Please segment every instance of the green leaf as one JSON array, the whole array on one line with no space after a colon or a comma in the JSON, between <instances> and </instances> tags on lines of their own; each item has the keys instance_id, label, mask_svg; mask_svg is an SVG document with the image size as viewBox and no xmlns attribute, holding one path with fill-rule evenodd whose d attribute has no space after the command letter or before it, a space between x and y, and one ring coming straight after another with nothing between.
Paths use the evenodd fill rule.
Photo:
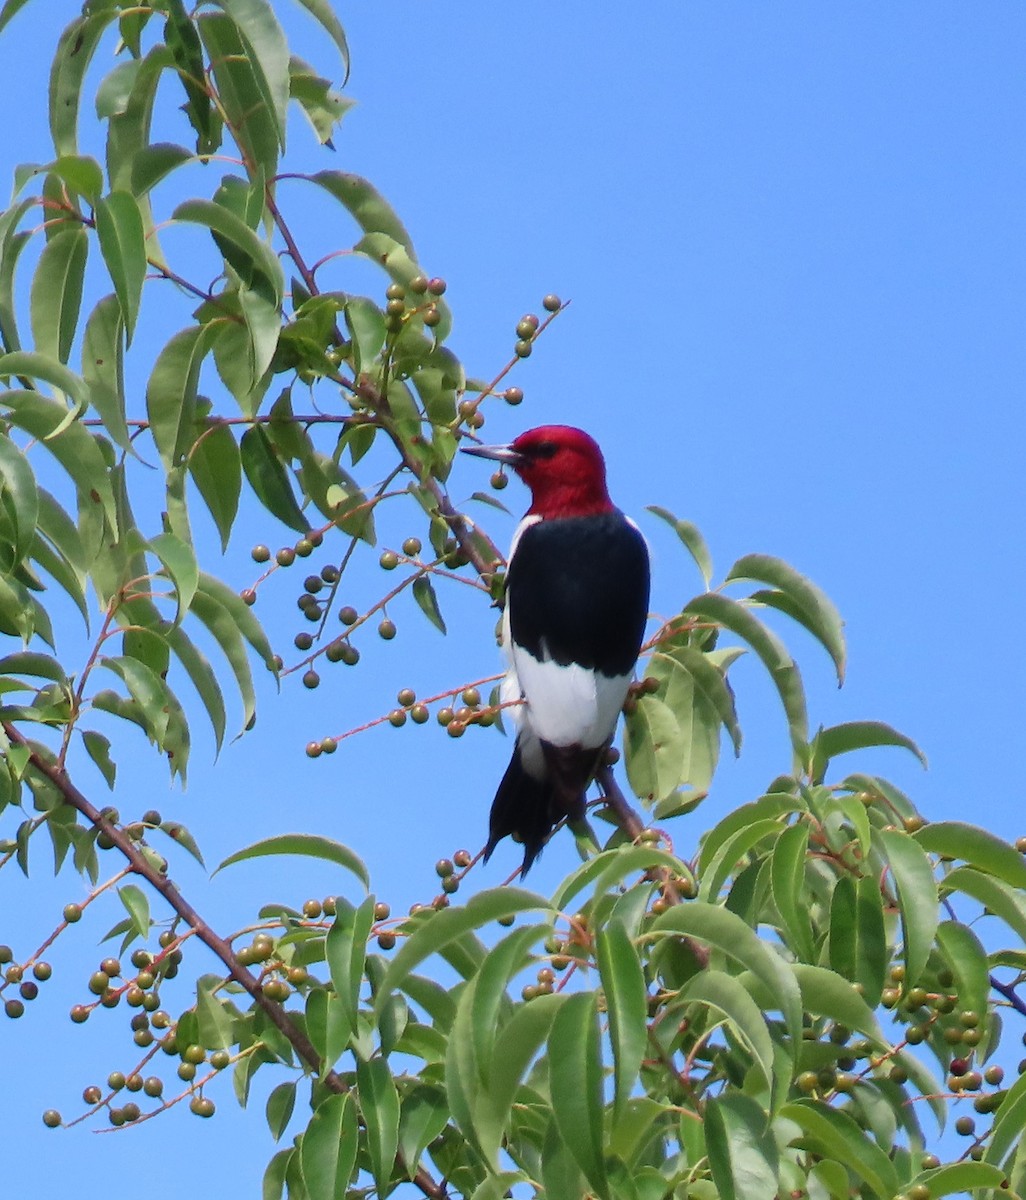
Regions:
<instances>
[{"instance_id":1,"label":"green leaf","mask_svg":"<svg viewBox=\"0 0 1026 1200\"><path fill-rule=\"evenodd\" d=\"M133 884L126 884L117 889L118 894L129 915L133 928L140 938L148 938L151 925L149 903L147 896L139 887Z\"/></svg>"},{"instance_id":2,"label":"green leaf","mask_svg":"<svg viewBox=\"0 0 1026 1200\"><path fill-rule=\"evenodd\" d=\"M399 1149L409 1177L413 1179L425 1149L441 1132L448 1122L449 1110L444 1090L422 1082L414 1085L403 1097L399 1129Z\"/></svg>"},{"instance_id":3,"label":"green leaf","mask_svg":"<svg viewBox=\"0 0 1026 1200\"><path fill-rule=\"evenodd\" d=\"M120 448L135 454L127 424L123 372L123 321L120 300L113 294L109 294L98 302L86 322L82 352L82 376L86 386L90 403L102 420L107 433Z\"/></svg>"},{"instance_id":4,"label":"green leaf","mask_svg":"<svg viewBox=\"0 0 1026 1200\"><path fill-rule=\"evenodd\" d=\"M243 434L240 447L242 468L250 485L264 507L286 525L302 533L309 529L309 523L298 505L284 466L276 454L272 442L263 425L253 425Z\"/></svg>"},{"instance_id":5,"label":"green leaf","mask_svg":"<svg viewBox=\"0 0 1026 1200\"><path fill-rule=\"evenodd\" d=\"M39 496L34 473L27 459L9 435L3 432L0 436L0 512L4 513L13 530L15 562L27 557L35 539L39 508Z\"/></svg>"},{"instance_id":6,"label":"green leaf","mask_svg":"<svg viewBox=\"0 0 1026 1200\"><path fill-rule=\"evenodd\" d=\"M193 442L198 380L203 361L213 339L214 330L208 325L190 327L174 335L161 351L155 362L146 387L146 404L151 433L164 466L168 470L184 462Z\"/></svg>"},{"instance_id":7,"label":"green leaf","mask_svg":"<svg viewBox=\"0 0 1026 1200\"><path fill-rule=\"evenodd\" d=\"M954 890L958 890L978 901L994 915L1007 924L1021 942L1026 946L1026 899L1018 889L1014 889L1004 881L970 867L956 867L943 876L941 883L942 897Z\"/></svg>"},{"instance_id":8,"label":"green leaf","mask_svg":"<svg viewBox=\"0 0 1026 1200\"><path fill-rule=\"evenodd\" d=\"M223 551L227 549L231 531L237 514L242 482L242 468L239 447L231 430L227 425L220 424L211 426L199 433L189 456L189 470L218 530Z\"/></svg>"},{"instance_id":9,"label":"green leaf","mask_svg":"<svg viewBox=\"0 0 1026 1200\"><path fill-rule=\"evenodd\" d=\"M117 15L114 9L81 17L71 22L61 35L51 67L49 83L49 114L50 130L57 156L77 155L77 122L83 81L99 40L106 28Z\"/></svg>"},{"instance_id":10,"label":"green leaf","mask_svg":"<svg viewBox=\"0 0 1026 1200\"><path fill-rule=\"evenodd\" d=\"M0 30L1 32L17 13L29 0L5 0L5 2L0 10ZM314 0L300 0L300 2L305 4L309 7Z\"/></svg>"},{"instance_id":11,"label":"green leaf","mask_svg":"<svg viewBox=\"0 0 1026 1200\"><path fill-rule=\"evenodd\" d=\"M108 197L97 199L94 209L99 245L119 302L125 326L127 344L131 343L138 314L147 266L147 257L143 221L136 198L129 191L112 191Z\"/></svg>"},{"instance_id":12,"label":"green leaf","mask_svg":"<svg viewBox=\"0 0 1026 1200\"><path fill-rule=\"evenodd\" d=\"M324 144L331 146L331 140L335 127L355 102L344 97L329 80L321 76L307 63L293 55L290 59L289 68L290 98L299 104L310 122L318 139Z\"/></svg>"},{"instance_id":13,"label":"green leaf","mask_svg":"<svg viewBox=\"0 0 1026 1200\"><path fill-rule=\"evenodd\" d=\"M726 909L712 904L697 903L675 906L657 918L647 936L658 936L676 933L697 938L748 969L769 988L775 1003L782 1013L792 1044L792 1054L801 1041L801 996L793 973L776 953L738 916Z\"/></svg>"},{"instance_id":14,"label":"green leaf","mask_svg":"<svg viewBox=\"0 0 1026 1200\"><path fill-rule=\"evenodd\" d=\"M852 751L874 747L892 746L905 748L917 757L925 768L927 764L925 756L913 740L883 722L864 720L844 723L836 726L821 728L811 743L812 765L811 771L814 782L822 782L828 763L838 755Z\"/></svg>"},{"instance_id":15,"label":"green leaf","mask_svg":"<svg viewBox=\"0 0 1026 1200\"><path fill-rule=\"evenodd\" d=\"M915 986L925 968L934 940L939 918L939 906L933 868L926 854L910 835L894 830L874 830L874 841L883 852L889 864L896 889L902 926L906 972L905 987Z\"/></svg>"},{"instance_id":16,"label":"green leaf","mask_svg":"<svg viewBox=\"0 0 1026 1200\"><path fill-rule=\"evenodd\" d=\"M1026 889L1026 862L1015 848L992 833L967 823L955 821L943 821L926 824L913 837L923 850L966 862L980 870L996 877L1018 889Z\"/></svg>"},{"instance_id":17,"label":"green leaf","mask_svg":"<svg viewBox=\"0 0 1026 1200\"><path fill-rule=\"evenodd\" d=\"M414 598L431 623L444 634L447 632L446 625L438 607L435 590L429 578L425 575L420 575L413 581L412 590Z\"/></svg>"},{"instance_id":18,"label":"green leaf","mask_svg":"<svg viewBox=\"0 0 1026 1200\"><path fill-rule=\"evenodd\" d=\"M597 961L608 1013L610 1040L613 1052L615 1093L614 1120L619 1120L623 1115L640 1071L647 1046L647 995L644 975L637 951L627 930L618 922L611 922L598 932L596 943Z\"/></svg>"},{"instance_id":19,"label":"green leaf","mask_svg":"<svg viewBox=\"0 0 1026 1200\"><path fill-rule=\"evenodd\" d=\"M384 345L386 332L384 316L377 304L364 297L353 296L347 298L344 310L345 321L352 343L355 370L358 375L368 373Z\"/></svg>"},{"instance_id":20,"label":"green leaf","mask_svg":"<svg viewBox=\"0 0 1026 1200\"><path fill-rule=\"evenodd\" d=\"M395 211L368 180L354 173L332 170L325 170L309 176L310 180L324 189L345 207L365 234L382 233L404 248L411 258L416 259L411 237Z\"/></svg>"},{"instance_id":21,"label":"green leaf","mask_svg":"<svg viewBox=\"0 0 1026 1200\"><path fill-rule=\"evenodd\" d=\"M681 998L689 1003L704 1004L722 1013L735 1036L745 1047L762 1074L766 1086L771 1088L774 1083L774 1055L773 1042L762 1011L748 990L739 979L714 968L706 968L691 978L680 991ZM775 1002L771 992L761 996L771 1005Z\"/></svg>"},{"instance_id":22,"label":"green leaf","mask_svg":"<svg viewBox=\"0 0 1026 1200\"><path fill-rule=\"evenodd\" d=\"M390 992L396 990L419 963L432 954L440 952L468 932L504 917L526 910L549 911L549 903L543 897L520 888L510 886L478 893L463 906L433 912L425 919L415 922L411 932L389 963L378 985L376 1013L380 1012Z\"/></svg>"},{"instance_id":23,"label":"green leaf","mask_svg":"<svg viewBox=\"0 0 1026 1200\"><path fill-rule=\"evenodd\" d=\"M816 965L794 963L793 970L801 990L803 1006L807 1012L829 1017L835 1021L865 1034L880 1045L886 1045L886 1041L871 1007L848 979L835 971Z\"/></svg>"},{"instance_id":24,"label":"green leaf","mask_svg":"<svg viewBox=\"0 0 1026 1200\"><path fill-rule=\"evenodd\" d=\"M593 894L600 897L613 886L618 885L632 872L646 872L655 867L665 868L674 874L688 873L687 864L680 859L649 844L623 845L599 853L580 866L565 879L553 896L552 906L555 911L568 911L571 900L590 883L594 883Z\"/></svg>"},{"instance_id":25,"label":"green leaf","mask_svg":"<svg viewBox=\"0 0 1026 1200\"><path fill-rule=\"evenodd\" d=\"M240 275L246 285L261 291L276 306L280 306L284 291L284 277L280 263L272 247L234 213L221 204L201 199L191 199L183 202L173 211L171 219L178 222L199 224L216 236L217 243L228 262Z\"/></svg>"},{"instance_id":26,"label":"green leaf","mask_svg":"<svg viewBox=\"0 0 1026 1200\"><path fill-rule=\"evenodd\" d=\"M55 234L42 250L32 283L30 295L30 318L35 348L38 353L67 363L77 328L88 250L88 239L84 229L64 229Z\"/></svg>"},{"instance_id":27,"label":"green leaf","mask_svg":"<svg viewBox=\"0 0 1026 1200\"><path fill-rule=\"evenodd\" d=\"M269 178L276 173L279 144L279 129L262 93L257 69L251 58L250 50L235 22L222 13L205 12L197 18L196 23L210 59L210 64L225 119L245 160Z\"/></svg>"},{"instance_id":28,"label":"green leaf","mask_svg":"<svg viewBox=\"0 0 1026 1200\"><path fill-rule=\"evenodd\" d=\"M817 1100L801 1100L787 1104L781 1109L780 1116L795 1122L812 1141L815 1152L843 1163L859 1181L869 1186L880 1200L889 1200L900 1190L895 1169L890 1160L868 1133L859 1127L851 1116Z\"/></svg>"},{"instance_id":29,"label":"green leaf","mask_svg":"<svg viewBox=\"0 0 1026 1200\"><path fill-rule=\"evenodd\" d=\"M150 540L149 547L160 560L166 574L174 585L177 611L174 625L179 625L190 608L199 585L199 570L195 554L191 547L172 534L162 532Z\"/></svg>"},{"instance_id":30,"label":"green leaf","mask_svg":"<svg viewBox=\"0 0 1026 1200\"><path fill-rule=\"evenodd\" d=\"M979 939L965 924L951 920L940 923L936 931L937 946L947 961L955 977L960 1011L973 1011L986 1014L990 985L987 953Z\"/></svg>"},{"instance_id":31,"label":"green leaf","mask_svg":"<svg viewBox=\"0 0 1026 1200\"><path fill-rule=\"evenodd\" d=\"M374 920L375 899L369 895L358 908L339 904L335 919L325 939L325 952L333 986L351 1033L357 1029L359 1009L359 997L364 978L367 943Z\"/></svg>"},{"instance_id":32,"label":"green leaf","mask_svg":"<svg viewBox=\"0 0 1026 1200\"><path fill-rule=\"evenodd\" d=\"M809 840L810 826L807 822L800 822L785 829L776 840L771 859L771 885L774 901L781 918L789 947L800 960L807 962L815 960L815 950L805 882L805 871Z\"/></svg>"},{"instance_id":33,"label":"green leaf","mask_svg":"<svg viewBox=\"0 0 1026 1200\"><path fill-rule=\"evenodd\" d=\"M725 581L748 580L767 584L779 590L790 604L790 609L778 604L773 605L793 613L796 619L818 639L830 655L835 665L839 685L843 682L846 652L843 634L843 621L835 607L825 593L809 580L780 559L762 554L749 554L737 560L726 576Z\"/></svg>"},{"instance_id":34,"label":"green leaf","mask_svg":"<svg viewBox=\"0 0 1026 1200\"><path fill-rule=\"evenodd\" d=\"M65 155L57 159L50 165L49 170L63 181L73 193L83 196L91 203L95 203L99 196L103 185L103 174L99 163L92 156L74 155Z\"/></svg>"},{"instance_id":35,"label":"green leaf","mask_svg":"<svg viewBox=\"0 0 1026 1200\"><path fill-rule=\"evenodd\" d=\"M359 1144L359 1129L356 1108L351 1094L332 1094L318 1105L302 1138L299 1149L303 1178L310 1200L336 1200L345 1194L354 1171Z\"/></svg>"},{"instance_id":36,"label":"green leaf","mask_svg":"<svg viewBox=\"0 0 1026 1200\"><path fill-rule=\"evenodd\" d=\"M110 756L110 740L103 734L93 731L81 731L83 743L89 756L100 771L110 790L114 789L116 777L116 766Z\"/></svg>"},{"instance_id":37,"label":"green leaf","mask_svg":"<svg viewBox=\"0 0 1026 1200\"><path fill-rule=\"evenodd\" d=\"M606 1200L610 1197L604 1161L601 1039L595 997L590 991L569 996L554 1017L548 1044L549 1081L554 1119L562 1139L595 1192Z\"/></svg>"},{"instance_id":38,"label":"green leaf","mask_svg":"<svg viewBox=\"0 0 1026 1200\"><path fill-rule=\"evenodd\" d=\"M280 146L284 149L286 113L289 93L288 62L289 58L285 35L268 0L215 0L233 22L247 49L247 56L257 86L266 109L273 119Z\"/></svg>"},{"instance_id":39,"label":"green leaf","mask_svg":"<svg viewBox=\"0 0 1026 1200\"><path fill-rule=\"evenodd\" d=\"M273 1139L278 1142L291 1120L295 1105L297 1084L297 1080L288 1080L276 1086L269 1095L266 1104L265 1115Z\"/></svg>"},{"instance_id":40,"label":"green leaf","mask_svg":"<svg viewBox=\"0 0 1026 1200\"><path fill-rule=\"evenodd\" d=\"M713 572L712 559L705 541L697 527L690 522L678 519L668 510L659 506L648 506L647 510L666 522L677 534L683 544L689 552L702 574L704 585L708 590Z\"/></svg>"},{"instance_id":41,"label":"green leaf","mask_svg":"<svg viewBox=\"0 0 1026 1200\"><path fill-rule=\"evenodd\" d=\"M632 789L639 799L650 803L660 800L674 791L680 781L681 763L685 756L687 744L674 710L656 696L647 694L639 697L635 708L625 723L625 762L628 778Z\"/></svg>"},{"instance_id":42,"label":"green leaf","mask_svg":"<svg viewBox=\"0 0 1026 1200\"><path fill-rule=\"evenodd\" d=\"M374 1178L378 1195L385 1195L393 1172L398 1144L400 1105L398 1094L387 1060L379 1056L364 1062L358 1062L356 1071L360 1108L366 1127L366 1145L370 1158L371 1172Z\"/></svg>"},{"instance_id":43,"label":"green leaf","mask_svg":"<svg viewBox=\"0 0 1026 1200\"><path fill-rule=\"evenodd\" d=\"M330 36L337 48L344 65L344 75L343 84L348 80L350 65L350 58L348 44L344 30L329 0L297 0L301 5L308 10Z\"/></svg>"},{"instance_id":44,"label":"green leaf","mask_svg":"<svg viewBox=\"0 0 1026 1200\"><path fill-rule=\"evenodd\" d=\"M839 877L833 891L830 906L829 958L830 966L838 975L861 985L866 1002L873 1007L879 1003L889 962L889 954L880 886L873 876L862 876L857 883L848 875Z\"/></svg>"},{"instance_id":45,"label":"green leaf","mask_svg":"<svg viewBox=\"0 0 1026 1200\"><path fill-rule=\"evenodd\" d=\"M347 1019L343 1006L338 997L323 988L312 988L307 996L305 1016L307 1033L321 1060L321 1074L322 1078L332 1069L348 1046L353 1036L354 1029Z\"/></svg>"},{"instance_id":46,"label":"green leaf","mask_svg":"<svg viewBox=\"0 0 1026 1200\"><path fill-rule=\"evenodd\" d=\"M205 85L203 56L199 37L192 19L186 12L182 0L168 0L164 36L177 68L177 75L186 95L186 103L183 108L191 124L197 133L197 152L207 154L216 150L220 141L220 120Z\"/></svg>"},{"instance_id":47,"label":"green leaf","mask_svg":"<svg viewBox=\"0 0 1026 1200\"><path fill-rule=\"evenodd\" d=\"M766 1112L753 1098L738 1092L726 1092L718 1096L708 1098L705 1108L705 1133L709 1164L718 1193L722 1197L734 1196L748 1200L772 1200L778 1193L778 1154L776 1142L768 1125Z\"/></svg>"},{"instance_id":48,"label":"green leaf","mask_svg":"<svg viewBox=\"0 0 1026 1200\"><path fill-rule=\"evenodd\" d=\"M230 1007L230 1003L216 997L215 992L225 985L222 978L212 973L200 977L197 981L197 1002L196 1007L198 1038L201 1045L212 1050L227 1048L235 1044L235 1017Z\"/></svg>"},{"instance_id":49,"label":"green leaf","mask_svg":"<svg viewBox=\"0 0 1026 1200\"><path fill-rule=\"evenodd\" d=\"M948 1164L936 1169L921 1172L907 1183L903 1190L907 1194L912 1187L922 1184L928 1187L931 1198L956 1194L976 1193L983 1188L1001 1188L1005 1186L1006 1173L991 1163L966 1161Z\"/></svg>"},{"instance_id":50,"label":"green leaf","mask_svg":"<svg viewBox=\"0 0 1026 1200\"><path fill-rule=\"evenodd\" d=\"M805 696L797 666L781 641L743 605L719 593L707 593L689 602L681 615L706 619L718 623L747 642L766 666L779 693L788 721L792 742L797 750L805 746L808 738L808 729Z\"/></svg>"},{"instance_id":51,"label":"green leaf","mask_svg":"<svg viewBox=\"0 0 1026 1200\"><path fill-rule=\"evenodd\" d=\"M37 352L17 351L0 356L0 376L18 376L42 380L54 386L59 392L70 396L78 407L83 407L89 397L84 380L59 361ZM65 422L69 420L70 414L65 416Z\"/></svg>"},{"instance_id":52,"label":"green leaf","mask_svg":"<svg viewBox=\"0 0 1026 1200\"><path fill-rule=\"evenodd\" d=\"M197 156L180 145L172 143L156 143L142 147L135 155L131 164L131 192L138 197L144 196L153 188L182 164L196 161Z\"/></svg>"},{"instance_id":53,"label":"green leaf","mask_svg":"<svg viewBox=\"0 0 1026 1200\"><path fill-rule=\"evenodd\" d=\"M235 863L260 857L282 855L297 855L319 858L342 867L357 877L365 888L369 888L369 877L364 863L345 845L321 836L296 833L281 835L263 839L230 855L222 861L212 874L216 874L226 867Z\"/></svg>"},{"instance_id":54,"label":"green leaf","mask_svg":"<svg viewBox=\"0 0 1026 1200\"><path fill-rule=\"evenodd\" d=\"M528 960L531 947L541 941L551 930L551 924L535 924L516 929L498 942L488 953L481 965L473 982L473 994L469 1014L469 1021L475 1069L482 1081L487 1084L495 1058L494 1051L495 1040L500 1031L502 1017L508 1014L509 1003L507 989L511 978L523 969ZM487 1151L498 1150L498 1140L494 1147L485 1147ZM508 1113L500 1113L504 1121Z\"/></svg>"}]
</instances>

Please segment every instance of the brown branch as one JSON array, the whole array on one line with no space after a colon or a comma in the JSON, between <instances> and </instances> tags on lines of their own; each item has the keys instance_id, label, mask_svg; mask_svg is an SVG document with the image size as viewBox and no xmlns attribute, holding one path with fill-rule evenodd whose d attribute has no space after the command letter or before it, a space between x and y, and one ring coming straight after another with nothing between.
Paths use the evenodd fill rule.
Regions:
<instances>
[{"instance_id":1,"label":"brown branch","mask_svg":"<svg viewBox=\"0 0 1026 1200\"><path fill-rule=\"evenodd\" d=\"M265 996L256 977L241 964L230 944L213 930L168 877L151 865L140 849L121 828L107 819L72 782L64 770L49 763L36 752L13 724L5 721L2 727L12 743L30 750L31 766L59 790L65 801L108 837L128 861L131 872L146 880L224 965L230 978L240 985L289 1042L306 1066L317 1075L321 1072L321 1058L310 1040L296 1025L281 1005ZM420 1167L413 1181L430 1200L446 1200L447 1190ZM328 1070L323 1079L324 1086L341 1095L350 1089L336 1071Z\"/></svg>"}]
</instances>

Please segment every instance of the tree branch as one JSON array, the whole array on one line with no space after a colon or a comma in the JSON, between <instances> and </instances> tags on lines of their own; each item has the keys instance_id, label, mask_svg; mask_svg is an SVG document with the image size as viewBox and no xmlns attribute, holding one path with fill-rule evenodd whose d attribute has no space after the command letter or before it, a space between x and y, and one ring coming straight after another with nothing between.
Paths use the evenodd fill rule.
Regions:
<instances>
[{"instance_id":1,"label":"tree branch","mask_svg":"<svg viewBox=\"0 0 1026 1200\"><path fill-rule=\"evenodd\" d=\"M106 835L127 860L131 872L146 880L223 964L229 977L242 987L293 1047L300 1058L315 1075L320 1073L322 1062L317 1050L280 1004L265 997L258 979L240 963L231 945L214 930L185 898L168 876L156 869L121 828L107 819L72 782L64 769L46 761L12 723L4 721L3 730L11 742L30 751L30 765L57 788L66 802ZM420 1167L413 1181L430 1200L446 1200L448 1190ZM322 1081L329 1090L342 1094L350 1089L335 1071L329 1070Z\"/></svg>"}]
</instances>

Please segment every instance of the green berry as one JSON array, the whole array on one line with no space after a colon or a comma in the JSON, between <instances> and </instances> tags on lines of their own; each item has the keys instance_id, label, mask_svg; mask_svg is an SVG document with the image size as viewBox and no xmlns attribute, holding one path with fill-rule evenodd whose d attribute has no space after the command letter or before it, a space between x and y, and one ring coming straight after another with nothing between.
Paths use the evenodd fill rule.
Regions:
<instances>
[{"instance_id":1,"label":"green berry","mask_svg":"<svg viewBox=\"0 0 1026 1200\"><path fill-rule=\"evenodd\" d=\"M418 274L411 279L408 284L408 290L418 295L422 295L427 292L429 285L429 280L424 274Z\"/></svg>"},{"instance_id":2,"label":"green berry","mask_svg":"<svg viewBox=\"0 0 1026 1200\"><path fill-rule=\"evenodd\" d=\"M81 906L75 903L68 903L63 910L63 918L66 923L71 924L78 922L82 916L82 910Z\"/></svg>"},{"instance_id":3,"label":"green berry","mask_svg":"<svg viewBox=\"0 0 1026 1200\"><path fill-rule=\"evenodd\" d=\"M416 537L408 537L402 544L403 553L409 557L414 557L420 554L422 547L422 543L420 539Z\"/></svg>"},{"instance_id":4,"label":"green berry","mask_svg":"<svg viewBox=\"0 0 1026 1200\"><path fill-rule=\"evenodd\" d=\"M396 728L402 727L407 722L407 714L404 709L396 708L389 715L388 719L390 724Z\"/></svg>"},{"instance_id":5,"label":"green berry","mask_svg":"<svg viewBox=\"0 0 1026 1200\"><path fill-rule=\"evenodd\" d=\"M254 561L261 564L268 562L271 556L270 548L265 545L259 544L252 548L251 555Z\"/></svg>"},{"instance_id":6,"label":"green berry","mask_svg":"<svg viewBox=\"0 0 1026 1200\"><path fill-rule=\"evenodd\" d=\"M410 716L414 723L419 724L423 724L427 722L430 715L427 706L421 703L415 703L410 710Z\"/></svg>"},{"instance_id":7,"label":"green berry","mask_svg":"<svg viewBox=\"0 0 1026 1200\"><path fill-rule=\"evenodd\" d=\"M5 1001L4 1007L6 1016L12 1019L20 1018L24 1014L25 1008L24 1003L19 999L12 998Z\"/></svg>"},{"instance_id":8,"label":"green berry","mask_svg":"<svg viewBox=\"0 0 1026 1200\"><path fill-rule=\"evenodd\" d=\"M308 536L298 541L295 546L295 553L301 557L309 557L315 548L315 544L312 534L308 534Z\"/></svg>"},{"instance_id":9,"label":"green berry","mask_svg":"<svg viewBox=\"0 0 1026 1200\"><path fill-rule=\"evenodd\" d=\"M48 1128L58 1128L62 1123L61 1113L54 1109L49 1109L43 1112L42 1118L44 1125Z\"/></svg>"},{"instance_id":10,"label":"green berry","mask_svg":"<svg viewBox=\"0 0 1026 1200\"><path fill-rule=\"evenodd\" d=\"M533 349L532 341L526 339L520 339L515 344L514 349L514 353L516 357L523 359L530 357Z\"/></svg>"},{"instance_id":11,"label":"green berry","mask_svg":"<svg viewBox=\"0 0 1026 1200\"><path fill-rule=\"evenodd\" d=\"M385 295L388 300L403 300L406 294L405 289L401 284L393 282L386 289Z\"/></svg>"},{"instance_id":12,"label":"green berry","mask_svg":"<svg viewBox=\"0 0 1026 1200\"><path fill-rule=\"evenodd\" d=\"M281 567L289 567L295 562L296 552L292 547L283 547L277 551L275 557L277 564Z\"/></svg>"},{"instance_id":13,"label":"green berry","mask_svg":"<svg viewBox=\"0 0 1026 1200\"><path fill-rule=\"evenodd\" d=\"M381 555L379 559L379 566L384 570L390 571L395 569L399 563L399 557L394 551L386 550Z\"/></svg>"},{"instance_id":14,"label":"green berry","mask_svg":"<svg viewBox=\"0 0 1026 1200\"><path fill-rule=\"evenodd\" d=\"M338 744L336 738L327 735L320 743L320 751L327 754L331 754L335 752Z\"/></svg>"},{"instance_id":15,"label":"green berry","mask_svg":"<svg viewBox=\"0 0 1026 1200\"><path fill-rule=\"evenodd\" d=\"M559 297L554 294L547 294L543 299L542 304L544 309L549 312L556 312L562 307L562 303Z\"/></svg>"}]
</instances>

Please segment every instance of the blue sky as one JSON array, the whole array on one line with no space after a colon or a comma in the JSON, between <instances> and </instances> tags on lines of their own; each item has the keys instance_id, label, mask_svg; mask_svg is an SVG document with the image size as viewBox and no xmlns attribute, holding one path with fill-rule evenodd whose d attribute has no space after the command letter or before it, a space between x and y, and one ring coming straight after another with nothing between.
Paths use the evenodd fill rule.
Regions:
<instances>
[{"instance_id":1,"label":"blue sky","mask_svg":"<svg viewBox=\"0 0 1026 1200\"><path fill-rule=\"evenodd\" d=\"M1023 43L1026 12L1017 2L702 3L684 5L516 5L354 5L342 13L352 47L351 110L330 154L293 126L294 170L336 166L368 175L407 221L426 268L447 278L455 325L452 343L473 375L491 376L509 357L515 322L550 290L574 301L516 373L526 404L491 411L483 435L504 442L529 425L559 421L585 426L606 448L613 498L630 514L659 503L703 529L721 578L735 557L754 550L780 555L821 584L847 619L849 682L837 692L825 654L780 624L804 671L814 723L877 717L914 736L931 760L928 773L898 750L867 755L851 765L887 775L911 794L927 817L976 820L1010 839L1026 831L1016 772L1026 695L1022 624L1026 237ZM227 749L213 768L210 741L198 735L190 790L168 793L161 767L138 741L122 766L127 810L135 793L191 826L212 862L255 837L296 827L339 838L366 857L377 892L398 910L432 895L433 861L464 844L476 851L509 744L485 733L454 744L435 728L376 731L315 764L302 757L303 743L385 712L400 685L426 693L497 670L491 614L463 604L456 588L441 597L452 631L444 641L410 608L395 612L401 633L391 646L369 646L360 669L329 674L318 693L265 688L257 734ZM93 1172L145 1173L151 1200L180 1195L184 1172L206 1191L252 1196L271 1147L256 1106L240 1118L226 1085L213 1123L178 1112L115 1137L43 1131L37 1114L51 1104L73 1116L81 1087L128 1063L123 1017L79 1031L62 1014L83 992L114 909L60 944L57 978L19 1025L0 1024L6 1079L0 1122L20 1150L4 1159L10 1193L70 1197ZM746 744L740 761L724 761L707 804L673 831L684 854L710 822L758 793L789 761L784 721L759 666L743 661L732 672ZM35 3L0 38L6 97L1 174L47 155L42 83L57 23L75 4ZM294 903L344 887L329 871L242 866L212 881L183 863L178 877L213 920L241 925L258 902ZM71 875L32 890L8 869L0 878L0 937L32 950L82 887ZM668 615L701 589L700 578L658 522L642 519L655 556L654 608ZM247 546L290 539L263 516L245 522L224 570L241 587L253 577ZM278 9L302 56L334 72L328 49L298 5L280 2ZM528 882L545 892L574 864L566 837L552 844ZM297 578L259 609L288 646ZM296 218L301 235L342 246L352 236L312 209ZM456 465L455 494L483 488L488 472L469 460ZM498 884L518 856L509 846L478 877L478 887ZM502 496L517 514L527 501L515 483ZM171 1139L190 1148L187 1166L168 1154ZM497 519L491 532L504 543L514 519Z\"/></svg>"}]
</instances>

